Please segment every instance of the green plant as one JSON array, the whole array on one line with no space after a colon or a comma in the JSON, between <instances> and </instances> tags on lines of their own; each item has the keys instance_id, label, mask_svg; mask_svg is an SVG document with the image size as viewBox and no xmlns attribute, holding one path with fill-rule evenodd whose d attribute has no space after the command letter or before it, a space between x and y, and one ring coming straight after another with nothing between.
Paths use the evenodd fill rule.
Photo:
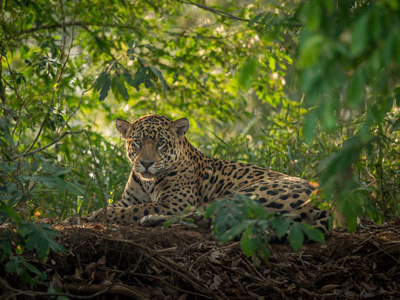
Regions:
<instances>
[{"instance_id":1,"label":"green plant","mask_svg":"<svg viewBox=\"0 0 400 300\"><path fill-rule=\"evenodd\" d=\"M48 255L50 250L57 252L65 253L65 249L54 241L54 238L59 236L58 232L49 225L37 222L33 223L22 220L15 211L6 206L0 206L0 224L4 224L7 220L12 219L17 226L15 231L4 229L0 232L0 264L4 266L5 273L13 273L21 277L23 281L31 285L35 285L39 281L43 281L46 277L46 273L40 271L33 265L20 255L27 251L33 251L39 259L45 259Z\"/></svg>"},{"instance_id":2,"label":"green plant","mask_svg":"<svg viewBox=\"0 0 400 300\"><path fill-rule=\"evenodd\" d=\"M248 257L252 257L254 263L258 264L260 259L267 259L269 255L267 247L271 239L276 237L279 239L283 238L287 235L288 240L290 244L295 251L299 250L304 240L305 236L314 241L323 242L324 238L322 232L310 225L294 221L289 216L285 215L280 216L268 213L262 205L255 200L243 195L234 195L232 198L219 200L209 205L205 212L205 217L212 217L212 231L215 236L222 244L235 239L240 238L240 246L244 254Z\"/></svg>"}]
</instances>

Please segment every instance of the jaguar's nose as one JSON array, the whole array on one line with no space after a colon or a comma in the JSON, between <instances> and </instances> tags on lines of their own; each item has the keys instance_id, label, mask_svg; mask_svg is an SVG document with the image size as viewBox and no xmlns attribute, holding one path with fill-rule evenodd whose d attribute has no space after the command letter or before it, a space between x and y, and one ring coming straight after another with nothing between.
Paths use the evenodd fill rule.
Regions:
<instances>
[{"instance_id":1,"label":"jaguar's nose","mask_svg":"<svg viewBox=\"0 0 400 300\"><path fill-rule=\"evenodd\" d=\"M139 162L147 169L154 164L154 161L150 161L142 160Z\"/></svg>"}]
</instances>

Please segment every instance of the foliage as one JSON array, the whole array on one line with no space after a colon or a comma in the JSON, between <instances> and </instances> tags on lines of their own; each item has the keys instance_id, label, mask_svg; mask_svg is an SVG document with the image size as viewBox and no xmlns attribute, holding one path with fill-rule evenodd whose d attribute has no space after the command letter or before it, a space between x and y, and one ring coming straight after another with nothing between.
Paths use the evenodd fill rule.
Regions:
<instances>
[{"instance_id":1,"label":"foliage","mask_svg":"<svg viewBox=\"0 0 400 300\"><path fill-rule=\"evenodd\" d=\"M383 151L394 158L399 154L398 139L398 104L394 104L399 97L399 87L400 19L398 14L400 6L398 1L331 1L314 0L300 2L291 15L291 20L298 22L300 29L297 36L298 48L295 59L298 76L297 83L304 96L304 105L309 111L303 126L302 136L310 145L318 133L316 125L317 120L323 129L334 134L350 128L349 133L341 142L342 146L326 159L319 167L326 200L333 201L346 216L348 229L354 232L357 216L362 217L366 212L376 223L381 219L367 195L372 192L379 193L380 206L388 206L398 212L398 199L392 188L398 189L399 183L398 172L392 169L390 161L385 161ZM270 31L269 26L270 15L266 13L254 16L249 23L263 35ZM365 169L375 165L386 165L378 171L373 170L365 177ZM373 181L370 185L365 184L368 176L372 177ZM386 175L383 169L390 170ZM285 26L282 21L279 26Z\"/></svg>"},{"instance_id":2,"label":"foliage","mask_svg":"<svg viewBox=\"0 0 400 300\"><path fill-rule=\"evenodd\" d=\"M20 255L27 251L35 251L38 258L42 260L46 258L50 250L64 253L65 249L53 240L59 235L57 231L53 229L50 225L42 223L32 223L22 220L10 207L2 206L0 209L0 223L3 224L7 218L7 216L11 216L13 220L18 226L14 232L3 230L0 235L0 264L4 266L5 273L14 273L19 276L25 282L31 285L35 285L39 281L43 281L46 277L46 273L40 271L33 265Z\"/></svg>"},{"instance_id":3,"label":"foliage","mask_svg":"<svg viewBox=\"0 0 400 300\"><path fill-rule=\"evenodd\" d=\"M31 285L31 286L36 284L36 280L34 278L33 279L31 274L36 275L39 281L43 281L46 277L46 273L45 272L41 272L33 265L27 262L25 258L21 256L11 256L8 261L4 268L5 272L10 273L14 273L20 277L23 281Z\"/></svg>"},{"instance_id":4,"label":"foliage","mask_svg":"<svg viewBox=\"0 0 400 300\"><path fill-rule=\"evenodd\" d=\"M234 195L232 198L219 200L209 205L206 210L205 217L209 217L213 216L212 227L213 233L222 244L240 237L240 246L242 250L247 257L252 257L254 263L258 264L260 259L264 259L268 258L269 254L267 247L269 241L274 238L282 239L287 235L290 244L295 251L299 250L306 236L313 241L324 242L324 237L321 231L307 224L294 221L285 215L279 216L267 212L259 202L242 195Z\"/></svg>"},{"instance_id":5,"label":"foliage","mask_svg":"<svg viewBox=\"0 0 400 300\"><path fill-rule=\"evenodd\" d=\"M360 182L352 168L364 154L370 159L369 164L385 164L382 153L389 144L396 143L397 135L392 134L396 129L394 125L399 122L399 116L384 120L394 108L395 98L399 99L400 37L399 1L316 1L304 2L299 9L299 18L303 24L299 44L298 62L300 87L305 92L305 103L311 110L304 127L304 137L310 141L314 135L314 127L306 125L320 119L323 129L333 130L346 124L351 124L354 119L360 121L354 128L353 134L347 138L340 150L329 157L321 167L323 171L322 182L325 187L325 194L328 200L336 199L337 206L346 214L349 230L355 230L355 216L362 216L361 207L364 207L372 218L377 221L379 217L363 193L356 192L358 188L365 191L365 186ZM390 202L395 202L394 194L390 195L389 191L382 192L381 198L387 197Z\"/></svg>"}]
</instances>

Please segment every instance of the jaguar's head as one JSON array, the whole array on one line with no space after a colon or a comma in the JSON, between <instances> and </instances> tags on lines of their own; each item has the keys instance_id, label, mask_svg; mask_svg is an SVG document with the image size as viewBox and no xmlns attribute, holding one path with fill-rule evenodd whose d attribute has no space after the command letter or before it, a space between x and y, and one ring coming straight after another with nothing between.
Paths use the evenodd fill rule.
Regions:
<instances>
[{"instance_id":1,"label":"jaguar's head","mask_svg":"<svg viewBox=\"0 0 400 300\"><path fill-rule=\"evenodd\" d=\"M157 176L166 170L170 169L180 158L183 152L184 136L189 127L188 119L184 118L172 121L163 116L157 115L147 115L131 123L121 119L116 119L116 126L122 137L126 139L126 147L128 157L132 163L134 172L138 174L143 180L154 180Z\"/></svg>"}]
</instances>

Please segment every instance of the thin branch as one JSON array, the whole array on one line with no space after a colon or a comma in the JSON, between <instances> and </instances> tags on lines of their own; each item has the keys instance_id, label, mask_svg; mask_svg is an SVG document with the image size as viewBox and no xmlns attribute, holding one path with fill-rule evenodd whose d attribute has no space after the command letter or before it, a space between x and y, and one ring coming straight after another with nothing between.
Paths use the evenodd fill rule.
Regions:
<instances>
[{"instance_id":1,"label":"thin branch","mask_svg":"<svg viewBox=\"0 0 400 300\"><path fill-rule=\"evenodd\" d=\"M85 130L82 130L78 131L67 131L62 134L50 143L45 146L42 147L33 151L23 153L19 155L13 157L12 160L14 160L18 158L27 156L32 155L45 149L55 144L67 135L79 134L80 133L85 132Z\"/></svg>"},{"instance_id":2,"label":"thin branch","mask_svg":"<svg viewBox=\"0 0 400 300\"><path fill-rule=\"evenodd\" d=\"M8 60L7 56L4 56L4 58L6 62L8 70L9 70L11 79L14 85L14 87L13 87L9 84L8 83L9 87L13 89L19 102L22 102L20 94L19 94L17 86L18 86L15 79L13 70L12 70ZM7 83L3 78L3 80L7 85Z\"/></svg>"},{"instance_id":3,"label":"thin branch","mask_svg":"<svg viewBox=\"0 0 400 300\"><path fill-rule=\"evenodd\" d=\"M60 133L68 124L68 123L70 120L76 113L79 109L83 100L83 98L84 94L91 90L94 86L94 84L92 84L92 86L82 92L80 99L77 106L76 107L68 117L67 119L59 131Z\"/></svg>"},{"instance_id":4,"label":"thin branch","mask_svg":"<svg viewBox=\"0 0 400 300\"><path fill-rule=\"evenodd\" d=\"M227 18L240 21L249 22L250 20L246 18L241 18L221 10L217 9L201 4L190 1L185 1L179 0L177 1L184 4L193 5L197 7L210 12L217 15Z\"/></svg>"},{"instance_id":5,"label":"thin branch","mask_svg":"<svg viewBox=\"0 0 400 300\"><path fill-rule=\"evenodd\" d=\"M95 298L99 296L108 292L114 294L118 294L132 297L136 299L149 299L147 295L144 294L140 291L130 286L119 283L114 284L110 282L109 283L105 282L104 284L93 284L84 286L75 284L68 284L67 288L76 292L96 293L91 295L85 296L76 295L68 293L53 293L45 292L25 291L14 288L10 286L6 280L0 278L0 286L2 286L6 289L20 295L21 294L32 297L36 297L43 296L47 297L56 296L65 296L70 298L79 299L90 299Z\"/></svg>"},{"instance_id":6,"label":"thin branch","mask_svg":"<svg viewBox=\"0 0 400 300\"><path fill-rule=\"evenodd\" d=\"M40 26L21 31L14 36L14 38L16 38L22 35L31 33L43 30L54 29L62 28L63 26L68 27L74 26L83 27L85 30L85 27L93 26L104 27L113 27L129 29L135 29L133 30L139 29L136 27L131 25L112 23L96 23L80 21L72 21L68 22L64 22L66 24L58 23L47 25Z\"/></svg>"},{"instance_id":7,"label":"thin branch","mask_svg":"<svg viewBox=\"0 0 400 300\"><path fill-rule=\"evenodd\" d=\"M22 35L32 33L43 30L53 29L57 29L63 27L63 26L67 27L76 26L86 28L90 26L107 27L113 27L129 29L137 30L138 28L137 26L127 25L128 24L106 23L97 23L81 21L77 21L73 20L73 21L63 23L58 23L40 26L20 31L20 32L16 34L11 38L17 38ZM224 11L190 1L178 0L178 2L185 4L192 5L223 17L231 19L245 22L249 22L250 20L246 18L242 18L231 14Z\"/></svg>"},{"instance_id":8,"label":"thin branch","mask_svg":"<svg viewBox=\"0 0 400 300\"><path fill-rule=\"evenodd\" d=\"M92 146L91 140L89 134L86 130L83 130L88 140L91 153L93 162L93 171L99 186L103 203L104 207L108 206L107 205L107 201L105 196L104 193L105 190L100 177L97 170L97 164L95 155L94 150Z\"/></svg>"},{"instance_id":9,"label":"thin branch","mask_svg":"<svg viewBox=\"0 0 400 300\"><path fill-rule=\"evenodd\" d=\"M25 152L27 153L34 147L38 140L41 134L53 108L54 101L56 93L58 89L59 82L60 82L65 69L67 63L69 59L71 49L73 44L74 38L74 27L72 27L71 34L71 39L67 54L67 56L64 61L60 69L55 83L53 87L52 97L51 101L50 106L46 115L33 142L32 143ZM66 30L64 18L63 16L63 25L62 23L63 31L63 44L61 54L61 60L64 54L65 47L66 31ZM75 21L76 13L76 3L75 1L74 14L73 18ZM64 16L64 12L62 2L61 0L61 5L62 15Z\"/></svg>"}]
</instances>

